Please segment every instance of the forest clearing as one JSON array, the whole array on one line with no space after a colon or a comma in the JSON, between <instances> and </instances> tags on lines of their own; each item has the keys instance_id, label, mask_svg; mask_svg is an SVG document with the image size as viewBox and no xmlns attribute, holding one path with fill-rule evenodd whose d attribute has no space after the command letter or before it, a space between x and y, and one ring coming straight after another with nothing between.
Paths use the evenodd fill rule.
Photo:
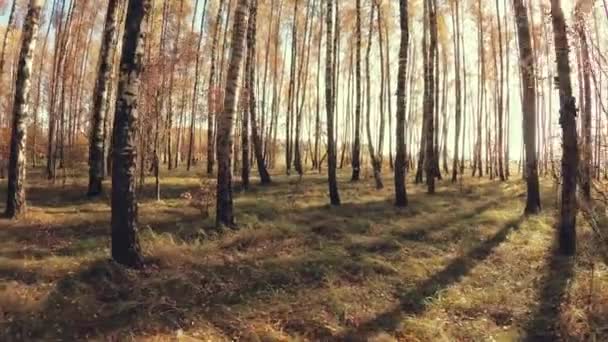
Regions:
<instances>
[{"instance_id":1,"label":"forest clearing","mask_svg":"<svg viewBox=\"0 0 608 342\"><path fill-rule=\"evenodd\" d=\"M515 341L522 340L603 340L607 335L608 284L605 260L597 255L598 245L588 227L581 226L579 257L574 261L557 255L554 235L555 199L553 185L543 180L543 215L522 219L525 185L519 178L500 184L491 181L465 178L462 184L439 183L436 196L427 197L422 186L410 187L410 206L402 209L393 206L390 186L381 191L374 190L371 176L352 184L343 172L339 181L346 199L340 208L330 208L326 202L326 184L324 176L312 174L303 178L279 176L271 187L253 186L247 193L237 190L235 205L239 230L215 233L213 219L202 220L200 213L183 194L198 188L201 176L179 170L163 179L163 202L155 201L153 187L146 187L141 193L139 211L143 251L150 264L144 271L127 271L109 260L109 199L105 197L92 202L83 197L87 177L72 178L66 185L49 186L45 180L33 178L30 190L30 216L17 224L0 220L0 305L2 313L0 340L79 340L99 338L149 340L203 340L282 341L301 340L442 341L475 340Z\"/></svg>"},{"instance_id":2,"label":"forest clearing","mask_svg":"<svg viewBox=\"0 0 608 342\"><path fill-rule=\"evenodd\" d=\"M580 341L608 341L608 0L0 0L0 199L0 341Z\"/></svg>"}]
</instances>

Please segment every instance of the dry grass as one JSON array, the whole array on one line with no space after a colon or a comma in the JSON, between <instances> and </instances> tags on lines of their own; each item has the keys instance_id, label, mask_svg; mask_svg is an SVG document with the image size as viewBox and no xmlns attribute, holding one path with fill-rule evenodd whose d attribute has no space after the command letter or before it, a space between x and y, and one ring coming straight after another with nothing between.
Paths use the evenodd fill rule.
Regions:
<instances>
[{"instance_id":1,"label":"dry grass","mask_svg":"<svg viewBox=\"0 0 608 342\"><path fill-rule=\"evenodd\" d=\"M152 186L140 192L140 216L143 246L149 265L144 271L126 270L109 261L109 209L107 197L92 202L85 198L85 180L76 176L63 184L50 185L35 175L29 179L30 215L19 222L0 221L0 341L104 339L154 341L178 340L313 341L321 340L426 341L608 340L608 268L597 252L593 236L583 224L580 229L581 251L576 261L564 260L554 254L554 200L550 186L543 187L544 211L539 217L521 218L525 189L520 179L502 183L466 178L463 187L444 182L439 185L437 196L427 196L422 187L409 185L410 207L400 210L391 205L392 187L376 192L370 179L354 184L341 177L341 194L345 205L331 209L327 204L325 177L313 174L299 179L275 175L273 186L254 187L246 193L237 191L236 207L239 231L214 232L212 218L204 218L183 194L198 188L201 176L179 171L163 178L163 202L154 201Z\"/></svg>"}]
</instances>

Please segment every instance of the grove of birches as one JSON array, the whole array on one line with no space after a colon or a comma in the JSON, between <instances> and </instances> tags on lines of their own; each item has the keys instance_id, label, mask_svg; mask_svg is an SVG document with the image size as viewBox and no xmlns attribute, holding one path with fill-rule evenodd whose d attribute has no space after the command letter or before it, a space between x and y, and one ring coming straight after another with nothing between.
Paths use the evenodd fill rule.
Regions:
<instances>
[{"instance_id":1,"label":"grove of birches","mask_svg":"<svg viewBox=\"0 0 608 342\"><path fill-rule=\"evenodd\" d=\"M0 212L0 341L608 341L608 0L0 0Z\"/></svg>"}]
</instances>

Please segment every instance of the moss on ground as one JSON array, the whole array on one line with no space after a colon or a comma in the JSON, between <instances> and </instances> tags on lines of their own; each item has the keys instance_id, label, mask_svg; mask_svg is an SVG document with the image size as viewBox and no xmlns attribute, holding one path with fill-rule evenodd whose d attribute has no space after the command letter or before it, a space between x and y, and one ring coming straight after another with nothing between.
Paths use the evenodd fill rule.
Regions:
<instances>
[{"instance_id":1,"label":"moss on ground","mask_svg":"<svg viewBox=\"0 0 608 342\"><path fill-rule=\"evenodd\" d=\"M393 188L375 191L372 178L352 184L343 173L340 184L344 204L338 208L328 207L325 176L312 174L301 179L275 175L273 185L236 192L237 231L214 232L212 218L202 218L183 193L196 190L201 176L180 170L162 179L163 202L154 201L151 184L140 192L140 220L143 247L149 264L144 271L125 270L109 260L109 200L107 196L90 202L84 195L86 180L76 176L63 184L49 184L36 174L29 179L28 197L31 210L25 219L15 222L0 219L0 341L105 339L162 341L175 340L317 341L321 340L428 341L608 340L608 279L606 263L595 251L597 242L584 224L579 225L580 252L575 261L562 259L554 253L555 197L549 182L543 184L543 213L536 217L522 218L525 187L517 177L505 183L467 178L462 184L440 183L435 196L425 195L424 188L408 183L409 207L401 210L392 205Z\"/></svg>"}]
</instances>

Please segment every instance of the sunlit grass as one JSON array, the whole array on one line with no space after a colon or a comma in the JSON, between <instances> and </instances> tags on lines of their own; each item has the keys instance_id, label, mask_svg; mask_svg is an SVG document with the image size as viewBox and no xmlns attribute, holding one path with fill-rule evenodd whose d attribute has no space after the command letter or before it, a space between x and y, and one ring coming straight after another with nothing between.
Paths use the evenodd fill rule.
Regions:
<instances>
[{"instance_id":1,"label":"sunlit grass","mask_svg":"<svg viewBox=\"0 0 608 342\"><path fill-rule=\"evenodd\" d=\"M522 218L525 184L517 177L506 183L467 178L460 185L442 181L435 196L426 196L424 187L408 184L409 208L400 209L393 207L391 179L385 179L387 189L376 191L370 178L358 183L348 182L348 175L342 174L340 185L343 205L337 209L328 206L325 175L310 174L301 179L275 174L273 185L235 192L238 230L215 231L212 218L204 218L181 194L197 190L201 175L180 170L162 177L162 201L156 202L151 184L139 193L141 241L149 266L143 271L126 270L109 261L109 200L108 195L92 202L84 196L86 178L75 177L65 184L50 185L36 177L30 178L30 214L19 222L0 221L0 340L69 340L102 337L156 341L174 339L277 341L306 340L342 340L349 337L377 341L521 340L526 336L560 336L565 339L605 338L608 308L608 281L606 264L594 253L593 237L581 223L581 255L571 267L553 254L555 199L550 183L543 182L543 214L532 218Z\"/></svg>"}]
</instances>

